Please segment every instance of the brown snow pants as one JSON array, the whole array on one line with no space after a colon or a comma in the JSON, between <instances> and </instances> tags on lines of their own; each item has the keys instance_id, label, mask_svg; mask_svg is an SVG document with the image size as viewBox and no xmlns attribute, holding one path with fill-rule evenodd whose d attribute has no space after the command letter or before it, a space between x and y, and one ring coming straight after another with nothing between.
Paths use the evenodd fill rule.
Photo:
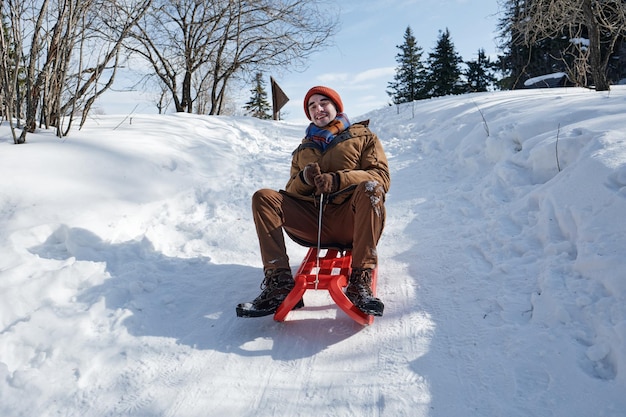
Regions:
<instances>
[{"instance_id":1,"label":"brown snow pants","mask_svg":"<svg viewBox=\"0 0 626 417\"><path fill-rule=\"evenodd\" d=\"M351 197L341 204L325 204L323 208L321 239L321 247L337 247L352 248L352 268L375 268L377 264L377 252L376 247L384 227L386 213L384 205L385 194L382 186L374 181L366 181L356 187ZM264 269L290 268L282 229L297 242L312 247L317 247L319 202L307 201L270 189L260 189L252 196L252 208Z\"/></svg>"}]
</instances>

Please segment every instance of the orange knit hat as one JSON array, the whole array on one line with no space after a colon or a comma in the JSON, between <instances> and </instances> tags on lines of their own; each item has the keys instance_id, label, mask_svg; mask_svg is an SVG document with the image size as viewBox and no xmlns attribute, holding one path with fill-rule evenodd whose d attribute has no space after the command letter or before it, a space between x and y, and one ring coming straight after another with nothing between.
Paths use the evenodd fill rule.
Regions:
<instances>
[{"instance_id":1,"label":"orange knit hat","mask_svg":"<svg viewBox=\"0 0 626 417\"><path fill-rule=\"evenodd\" d=\"M322 86L315 86L310 89L305 96L304 101L304 112L308 119L311 119L308 110L308 102L311 96L318 94L328 97L332 101L335 106L337 113L343 113L343 104L339 95L336 91L328 87Z\"/></svg>"}]
</instances>

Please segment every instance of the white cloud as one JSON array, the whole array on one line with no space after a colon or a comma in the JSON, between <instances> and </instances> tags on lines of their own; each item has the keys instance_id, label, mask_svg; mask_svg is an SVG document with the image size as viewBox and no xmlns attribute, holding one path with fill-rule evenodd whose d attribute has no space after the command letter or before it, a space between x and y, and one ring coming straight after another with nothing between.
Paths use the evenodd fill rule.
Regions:
<instances>
[{"instance_id":1,"label":"white cloud","mask_svg":"<svg viewBox=\"0 0 626 417\"><path fill-rule=\"evenodd\" d=\"M395 71L395 67L383 67L379 68L375 68L356 73L350 73L346 72L342 73L328 73L320 75L316 78L321 84L333 84L342 83L346 86L353 86L383 78L386 79L390 79L393 75Z\"/></svg>"},{"instance_id":2,"label":"white cloud","mask_svg":"<svg viewBox=\"0 0 626 417\"><path fill-rule=\"evenodd\" d=\"M327 73L317 76L316 78L320 83L325 84L342 83L348 81L351 77L350 73Z\"/></svg>"},{"instance_id":3,"label":"white cloud","mask_svg":"<svg viewBox=\"0 0 626 417\"><path fill-rule=\"evenodd\" d=\"M369 81L378 79L383 78L387 79L393 76L395 72L395 67L382 67L380 68L376 68L364 71L357 74L353 79L353 83L357 83Z\"/></svg>"}]
</instances>

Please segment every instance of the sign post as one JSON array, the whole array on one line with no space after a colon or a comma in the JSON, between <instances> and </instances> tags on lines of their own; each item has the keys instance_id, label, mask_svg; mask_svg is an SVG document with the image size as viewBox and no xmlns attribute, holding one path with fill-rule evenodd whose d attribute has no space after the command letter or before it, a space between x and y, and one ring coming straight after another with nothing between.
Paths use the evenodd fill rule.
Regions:
<instances>
[{"instance_id":1,"label":"sign post","mask_svg":"<svg viewBox=\"0 0 626 417\"><path fill-rule=\"evenodd\" d=\"M275 120L280 120L279 114L280 110L289 100L289 99L276 82L273 77L270 76L272 96L273 118Z\"/></svg>"}]
</instances>

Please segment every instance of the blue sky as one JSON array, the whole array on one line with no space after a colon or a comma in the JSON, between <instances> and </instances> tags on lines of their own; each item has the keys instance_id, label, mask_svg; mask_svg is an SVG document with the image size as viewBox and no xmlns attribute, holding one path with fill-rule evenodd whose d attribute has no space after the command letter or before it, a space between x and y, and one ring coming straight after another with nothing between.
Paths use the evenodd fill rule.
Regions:
<instances>
[{"instance_id":1,"label":"blue sky","mask_svg":"<svg viewBox=\"0 0 626 417\"><path fill-rule=\"evenodd\" d=\"M411 26L419 46L423 49L424 57L434 48L440 32L448 28L457 51L465 61L475 58L479 48L483 48L489 56L498 53L495 40L499 14L498 0L390 0L380 1L344 0L328 13L336 12L340 14L340 27L330 46L312 56L305 66L290 68L266 74L266 86L269 94L269 76L273 76L290 99L289 103L282 110L282 119L290 121L306 121L302 107L302 100L308 89L315 85L326 85L338 91L343 100L345 111L351 119L388 104L390 100L386 92L388 83L393 80L396 65L397 45L403 44L403 36L407 26ZM142 100L140 93L124 93L107 94L98 104L107 114L122 113L156 113L156 108L150 100ZM249 98L249 88L243 87L239 99L242 106Z\"/></svg>"},{"instance_id":2,"label":"blue sky","mask_svg":"<svg viewBox=\"0 0 626 417\"><path fill-rule=\"evenodd\" d=\"M298 68L296 72L272 75L290 98L290 102L283 108L283 119L288 120L306 120L302 108L302 98L311 86L321 84L335 89L341 95L345 110L349 117L354 118L376 108L387 105L390 101L386 91L388 82L392 81L397 63L395 58L399 51L397 45L402 44L406 27L410 25L419 46L423 49L424 57L434 48L440 32L448 28L457 52L467 61L476 57L479 48L483 48L487 55L494 55L498 52L495 38L499 15L498 0L390 0L375 2L350 0L341 2L341 29L334 39L334 45L313 56L306 70Z\"/></svg>"}]
</instances>

